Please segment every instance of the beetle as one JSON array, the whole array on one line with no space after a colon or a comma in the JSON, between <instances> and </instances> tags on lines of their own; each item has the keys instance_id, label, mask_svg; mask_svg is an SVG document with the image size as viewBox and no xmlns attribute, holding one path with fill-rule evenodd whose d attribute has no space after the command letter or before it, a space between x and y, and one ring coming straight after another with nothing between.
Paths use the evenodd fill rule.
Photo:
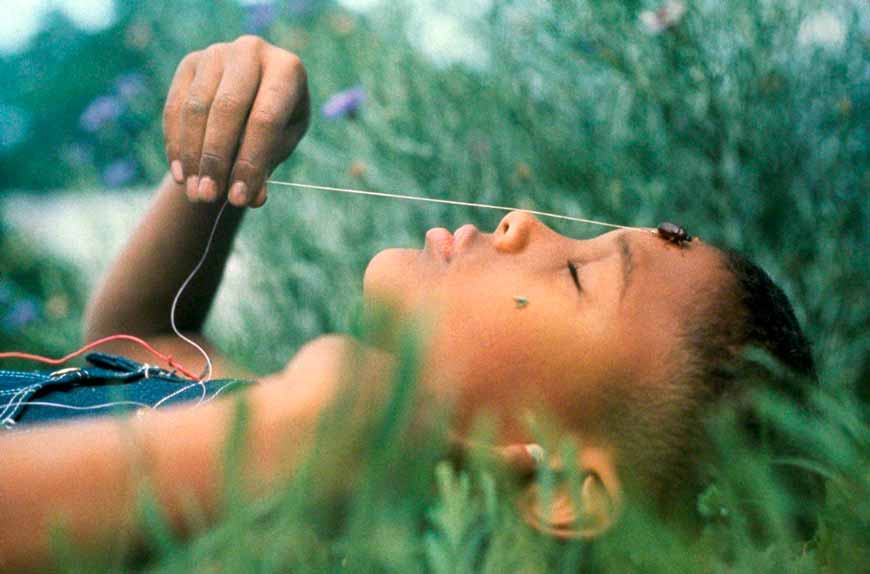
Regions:
<instances>
[{"instance_id":1,"label":"beetle","mask_svg":"<svg viewBox=\"0 0 870 574\"><path fill-rule=\"evenodd\" d=\"M675 245L682 246L692 240L692 236L688 234L684 228L671 222L662 222L657 228L658 235L663 239Z\"/></svg>"}]
</instances>

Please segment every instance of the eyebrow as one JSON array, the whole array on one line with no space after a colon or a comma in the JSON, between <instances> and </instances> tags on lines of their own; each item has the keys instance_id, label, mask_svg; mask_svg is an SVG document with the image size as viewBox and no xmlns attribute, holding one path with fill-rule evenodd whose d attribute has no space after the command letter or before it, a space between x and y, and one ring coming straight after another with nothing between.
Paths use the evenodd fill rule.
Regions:
<instances>
[{"instance_id":1,"label":"eyebrow","mask_svg":"<svg viewBox=\"0 0 870 574\"><path fill-rule=\"evenodd\" d=\"M622 281L619 298L622 300L629 285L634 268L634 261L633 252L625 233L621 233L616 239L619 249L622 272Z\"/></svg>"}]
</instances>

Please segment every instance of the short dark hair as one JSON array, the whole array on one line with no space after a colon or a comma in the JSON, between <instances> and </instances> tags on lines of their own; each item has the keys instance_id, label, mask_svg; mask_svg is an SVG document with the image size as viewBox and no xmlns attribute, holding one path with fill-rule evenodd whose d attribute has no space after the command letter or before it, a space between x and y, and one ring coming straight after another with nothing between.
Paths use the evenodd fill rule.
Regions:
<instances>
[{"instance_id":1,"label":"short dark hair","mask_svg":"<svg viewBox=\"0 0 870 574\"><path fill-rule=\"evenodd\" d=\"M723 312L736 312L739 316L731 319L730 345L753 346L763 350L800 380L817 381L817 374L811 346L800 326L790 302L781 288L777 286L765 271L737 251L722 249L722 256L726 268L734 282L731 303L724 302ZM725 387L715 391L728 392L728 384L733 384L733 376L710 381ZM801 399L803 389L780 389L796 399ZM696 344L703 345L703 341L695 341ZM721 355L721 348L716 353Z\"/></svg>"}]
</instances>

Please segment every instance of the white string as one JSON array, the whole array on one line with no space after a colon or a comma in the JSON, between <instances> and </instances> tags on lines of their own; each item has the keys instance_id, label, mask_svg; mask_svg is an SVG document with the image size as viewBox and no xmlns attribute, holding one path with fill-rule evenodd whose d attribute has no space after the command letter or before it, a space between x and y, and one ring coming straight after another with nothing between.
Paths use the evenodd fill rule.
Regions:
<instances>
[{"instance_id":1,"label":"white string","mask_svg":"<svg viewBox=\"0 0 870 574\"><path fill-rule=\"evenodd\" d=\"M141 407L157 409L163 403L188 389L198 385L203 389L198 404L203 403L207 395L207 390L205 383L210 380L213 370L211 359L206 351L197 343L180 332L176 324L175 314L178 302L181 296L191 281L198 272L206 260L215 236L221 218L229 202L225 201L217 215L202 255L197 264L182 284L175 296L171 306L170 317L171 328L177 336L195 348L205 358L206 368L198 381L192 384L187 385L164 397L152 407L146 404L133 401L119 401L88 406L75 406L43 401L32 401L24 402L24 398L33 385L26 387L15 393L5 405L0 413L0 424L5 424L11 421L11 414L4 419L7 412L14 412L19 407L29 405L36 405L82 411L98 409L124 405L136 405ZM148 367L146 364L146 378Z\"/></svg>"},{"instance_id":2,"label":"white string","mask_svg":"<svg viewBox=\"0 0 870 574\"><path fill-rule=\"evenodd\" d=\"M175 334L180 338L195 348L204 358L206 362L205 376L200 376L198 383L202 385L202 396L200 400L204 399L206 395L206 388L204 383L211 379L212 372L212 363L208 354L201 346L191 339L181 333L176 324L175 315L178 302L182 294L204 263L207 257L214 239L215 234L222 216L229 202L227 199L220 209L214 223L202 255L199 261L180 287L172 303L170 315L171 326Z\"/></svg>"},{"instance_id":3,"label":"white string","mask_svg":"<svg viewBox=\"0 0 870 574\"><path fill-rule=\"evenodd\" d=\"M88 406L75 406L43 401L30 401L24 403L24 396L33 387L26 387L14 395L0 413L0 423L8 423L11 417L3 418L6 413L23 405L33 405L54 407L80 411L107 408L123 405L134 405L155 410L167 401L193 387L200 386L203 391L197 405L214 400L223 390L240 381L232 381L223 385L206 401L207 389L205 385L211 378L213 370L212 362L207 352L197 343L183 334L177 327L175 316L178 301L207 258L222 216L230 201L226 200L217 214L202 255L194 268L182 284L173 300L170 313L170 321L173 332L180 338L192 346L204 357L206 366L199 380L191 384L186 385L164 397L152 406L134 401L120 401ZM489 204L369 191L272 180L267 180L267 184L308 189L328 191L359 195L469 207L475 207L503 211L518 211L551 218L591 224L613 228L650 231L646 229L534 210Z\"/></svg>"},{"instance_id":4,"label":"white string","mask_svg":"<svg viewBox=\"0 0 870 574\"><path fill-rule=\"evenodd\" d=\"M220 395L223 390L230 386L237 384L251 384L246 381L238 380L234 380L227 383L222 386L210 397L201 404L204 404L212 401Z\"/></svg>"},{"instance_id":5,"label":"white string","mask_svg":"<svg viewBox=\"0 0 870 574\"><path fill-rule=\"evenodd\" d=\"M103 409L121 406L130 405L146 409L156 410L167 401L191 388L200 385L199 381L187 385L162 398L156 403L152 405L136 401L125 400L85 406L76 406L46 401L31 401L23 402L23 397L33 386L23 388L13 396L0 413L0 424L15 423L10 417L2 418L11 407L13 412L21 406L41 406L80 411ZM197 406L208 403L216 399L224 390L233 385L246 383L246 381L233 380L224 384L208 398L197 402Z\"/></svg>"},{"instance_id":6,"label":"white string","mask_svg":"<svg viewBox=\"0 0 870 574\"><path fill-rule=\"evenodd\" d=\"M87 406L75 406L45 401L32 401L24 402L24 398L28 391L32 389L33 385L24 388L11 397L0 413L0 424L5 424L11 420L11 415L3 419L7 412L14 412L18 407L30 405L45 406L81 411L92 410L125 405L134 405L145 408L157 409L161 405L172 398L195 386L200 386L202 390L198 405L203 403L207 396L207 389L205 383L211 379L213 368L211 360L207 352L197 343L183 334L177 327L175 316L178 302L184 291L203 265L207 258L222 216L229 203L227 199L220 209L216 217L202 255L197 263L180 287L173 300L170 312L170 318L171 328L177 336L192 346L204 357L206 364L204 375L196 382L186 385L164 397L152 406L135 401L118 401ZM229 385L229 383L220 388L217 394Z\"/></svg>"},{"instance_id":7,"label":"white string","mask_svg":"<svg viewBox=\"0 0 870 574\"><path fill-rule=\"evenodd\" d=\"M27 393L37 385L31 385L21 389L12 396L10 400L5 406L4 410L0 414L0 422L5 424L11 416L9 417L3 418L10 409L14 412L16 407L12 406L20 395L19 404Z\"/></svg>"},{"instance_id":8,"label":"white string","mask_svg":"<svg viewBox=\"0 0 870 574\"><path fill-rule=\"evenodd\" d=\"M109 408L119 406L130 405L155 410L167 401L193 387L200 386L205 390L204 381L196 381L177 390L162 398L152 406L142 402L126 400L103 403L95 405L81 406L76 406L46 401L24 401L25 394L39 385L32 385L22 388L11 397L0 413L0 424L15 423L10 416L21 406L43 406L80 411L84 411ZM196 404L203 404L212 400L227 387L239 381L231 381L220 388L213 396L206 400L204 394ZM7 412L11 413L4 418Z\"/></svg>"},{"instance_id":9,"label":"white string","mask_svg":"<svg viewBox=\"0 0 870 574\"><path fill-rule=\"evenodd\" d=\"M156 410L165 402L189 389L202 384L197 382L185 386L162 398L156 403L152 405L136 401L125 400L85 406L77 406L45 401L23 401L23 397L31 387L25 388L13 396L0 415L0 425L12 421L10 416L3 420L3 416L11 407L13 412L18 408L24 406L42 406L79 411L84 411L110 408L120 406L130 405L151 410ZM226 388L241 381L232 381L223 385L210 397L204 401L200 400L197 405L204 404L213 400ZM19 403L14 404L17 398Z\"/></svg>"},{"instance_id":10,"label":"white string","mask_svg":"<svg viewBox=\"0 0 870 574\"><path fill-rule=\"evenodd\" d=\"M591 224L612 228L627 229L643 229L594 220L569 216L536 210L471 202L406 195L391 193L360 190L272 180L267 180L267 184L290 187L337 192L350 194L379 197L469 207L475 207L503 211L519 211L545 217ZM180 338L192 346L204 357L206 364L204 374L197 383L203 388L199 403L203 402L208 394L204 383L211 379L213 368L211 360L207 352L197 343L183 334L177 327L175 317L178 301L189 284L198 272L207 258L222 216L229 202L227 198L218 212L202 255L194 268L182 284L175 296L171 306L170 319L172 330ZM189 385L159 401L155 408L164 401L189 388Z\"/></svg>"},{"instance_id":11,"label":"white string","mask_svg":"<svg viewBox=\"0 0 870 574\"><path fill-rule=\"evenodd\" d=\"M519 211L545 217L597 225L611 228L648 230L641 228L626 226L588 219L535 210L473 202L432 198L391 193L342 188L273 180L267 180L267 184L297 188L328 191L359 195L380 197L467 207L475 207L503 211ZM179 289L172 303L170 318L172 330L177 336L195 348L205 359L206 367L198 383L202 385L202 392L199 403L202 403L207 395L207 391L204 383L211 379L213 368L211 360L208 354L199 344L182 334L176 325L175 314L179 299L189 284L205 262L214 239L221 218L229 202L227 198L219 211L212 228L201 258Z\"/></svg>"},{"instance_id":12,"label":"white string","mask_svg":"<svg viewBox=\"0 0 870 574\"><path fill-rule=\"evenodd\" d=\"M119 401L86 406L76 406L44 401L28 401L19 406L44 406L60 408L71 410L83 411L96 409L109 408L117 406L130 405L134 405L143 408L154 408L147 405L147 404L135 401Z\"/></svg>"},{"instance_id":13,"label":"white string","mask_svg":"<svg viewBox=\"0 0 870 574\"><path fill-rule=\"evenodd\" d=\"M184 386L164 397L154 404L152 408L156 409L165 402L189 389L197 386L201 386L203 390L203 394L197 404L198 405L203 403L206 393L205 381L201 380Z\"/></svg>"},{"instance_id":14,"label":"white string","mask_svg":"<svg viewBox=\"0 0 870 574\"><path fill-rule=\"evenodd\" d=\"M476 207L504 211L518 211L540 216L591 224L613 228L649 231L646 229L569 216L529 209L453 200L440 199L418 196L340 188L273 180L267 180L267 184L329 191L361 195L443 204L468 207Z\"/></svg>"}]
</instances>

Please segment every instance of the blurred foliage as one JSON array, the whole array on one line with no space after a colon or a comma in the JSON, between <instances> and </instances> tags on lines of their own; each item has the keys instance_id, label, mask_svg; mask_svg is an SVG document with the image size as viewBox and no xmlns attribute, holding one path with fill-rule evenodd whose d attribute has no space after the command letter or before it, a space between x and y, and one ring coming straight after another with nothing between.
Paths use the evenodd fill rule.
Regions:
<instances>
[{"instance_id":1,"label":"blurred foliage","mask_svg":"<svg viewBox=\"0 0 870 574\"><path fill-rule=\"evenodd\" d=\"M4 115L16 114L20 118L16 131L11 124L0 146L0 189L46 189L98 182L101 174L112 162L128 156L134 151L131 137L142 129L142 125L153 121L154 104L141 109L132 91L123 91L124 74L142 74L147 56L128 41L128 27L116 26L94 35L83 34L60 13L53 13L26 52L0 57L0 70L8 85L0 99ZM101 96L114 96L104 102L117 109L103 109L99 129L93 117L88 122L87 109ZM127 96L114 94L119 87Z\"/></svg>"},{"instance_id":2,"label":"blurred foliage","mask_svg":"<svg viewBox=\"0 0 870 574\"><path fill-rule=\"evenodd\" d=\"M0 219L0 317L0 349L61 356L71 351L70 342L80 340L81 312L85 300L83 291L75 270L30 247L24 237L8 229ZM33 364L21 361L4 361L3 368L33 369Z\"/></svg>"},{"instance_id":3,"label":"blurred foliage","mask_svg":"<svg viewBox=\"0 0 870 574\"><path fill-rule=\"evenodd\" d=\"M345 471L315 459L287 489L270 499L229 509L225 520L185 547L155 535L152 560L141 567L160 571L532 572L863 572L869 563L870 493L868 250L870 176L870 19L857 0L700 0L687 3L602 0L498 3L470 25L484 52L477 67L434 63L416 50L411 5L389 2L363 16L314 0L245 8L228 1L185 0L127 6L116 27L94 36L74 35L64 21L53 22L26 53L0 61L12 88L0 97L6 125L30 130L0 149L0 186L35 189L156 182L164 171L159 107L175 66L186 52L251 31L301 55L309 71L315 110L343 91L344 101L318 113L303 144L275 175L276 179L523 206L634 225L674 220L704 239L741 249L761 264L788 293L814 346L822 375L812 414L769 397L758 408L803 449L791 462L825 476L828 489L816 538L804 543L782 524L790 505L804 503L777 481L770 454L750 448L726 420L715 434L721 444L724 471L697 503L708 524L701 538L688 541L640 512L628 512L614 533L597 543L557 543L529 530L509 508L510 490L485 465L462 475L398 440L388 444L372 460L346 500L333 503L325 489ZM359 279L369 258L380 249L399 244L419 245L425 228L473 222L492 228L501 216L464 209L403 204L274 188L268 208L248 219L238 249L251 257L248 290L261 295L236 302L246 320L238 330L211 328L213 337L235 357L261 371L278 368L301 343L322 332L348 330L360 297ZM44 305L64 275L37 255L6 247L0 253L1 287ZM739 501L753 492L771 536L763 543L755 539ZM49 328L22 337L4 327L2 345L32 348ZM557 224L568 235L589 236L598 230ZM79 317L81 299L71 296L71 319ZM818 19L836 22L820 33Z\"/></svg>"}]
</instances>

